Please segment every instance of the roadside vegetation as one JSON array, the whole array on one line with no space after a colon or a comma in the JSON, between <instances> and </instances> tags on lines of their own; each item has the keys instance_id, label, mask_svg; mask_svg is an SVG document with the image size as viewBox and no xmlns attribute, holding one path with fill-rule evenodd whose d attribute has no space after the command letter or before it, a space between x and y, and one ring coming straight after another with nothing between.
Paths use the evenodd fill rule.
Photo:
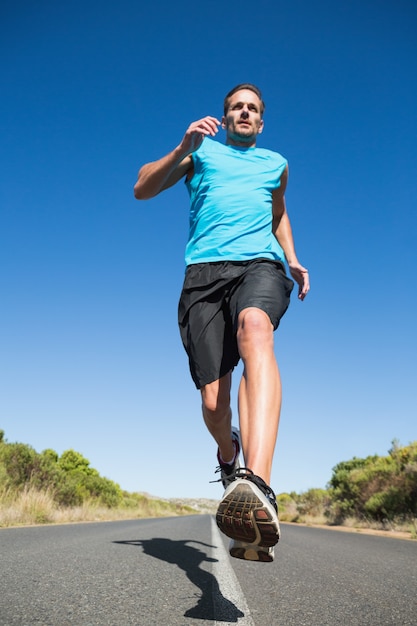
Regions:
<instances>
[{"instance_id":1,"label":"roadside vegetation","mask_svg":"<svg viewBox=\"0 0 417 626\"><path fill-rule=\"evenodd\" d=\"M179 502L173 503L138 493L129 493L122 490L118 484L100 475L81 454L71 449L67 450L60 456L51 448L38 453L29 445L21 443L8 443L4 436L4 431L0 430L0 527L15 525L142 518L181 515L195 513L194 509Z\"/></svg>"},{"instance_id":2,"label":"roadside vegetation","mask_svg":"<svg viewBox=\"0 0 417 626\"><path fill-rule=\"evenodd\" d=\"M311 489L301 494L280 494L277 498L282 521L385 530L396 530L410 533L412 538L417 539L417 441L405 446L400 446L399 442L394 440L387 456L369 456L365 458L356 458L338 463L334 468L327 489Z\"/></svg>"},{"instance_id":3,"label":"roadside vegetation","mask_svg":"<svg viewBox=\"0 0 417 626\"><path fill-rule=\"evenodd\" d=\"M38 453L28 444L10 443L5 439L4 431L0 430L0 527L15 525L143 518L190 514L210 510L210 501L204 508L197 502L188 503L180 500L162 500L140 493L129 493L122 490L118 484L100 475L81 454L71 449L59 455L51 448ZM343 461L336 465L326 489L313 488L303 493L282 493L277 496L281 520L289 522L407 532L412 538L417 539L417 441L404 447L394 440L387 456L371 456Z\"/></svg>"}]
</instances>

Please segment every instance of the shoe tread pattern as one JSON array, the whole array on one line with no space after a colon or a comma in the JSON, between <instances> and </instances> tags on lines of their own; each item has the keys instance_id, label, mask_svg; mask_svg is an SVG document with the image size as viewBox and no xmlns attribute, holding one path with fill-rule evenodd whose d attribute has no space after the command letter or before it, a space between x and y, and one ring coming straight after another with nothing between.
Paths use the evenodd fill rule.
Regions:
<instances>
[{"instance_id":1,"label":"shoe tread pattern","mask_svg":"<svg viewBox=\"0 0 417 626\"><path fill-rule=\"evenodd\" d=\"M241 484L237 485L220 503L216 515L216 521L219 528L224 534L233 539L267 548L275 545L279 539L279 526L263 503L256 495L251 488L242 481Z\"/></svg>"},{"instance_id":2,"label":"shoe tread pattern","mask_svg":"<svg viewBox=\"0 0 417 626\"><path fill-rule=\"evenodd\" d=\"M252 544L242 543L238 543L232 540L232 544L229 551L231 556L238 559L260 562L273 562L274 558L274 547L267 548L263 548Z\"/></svg>"}]
</instances>

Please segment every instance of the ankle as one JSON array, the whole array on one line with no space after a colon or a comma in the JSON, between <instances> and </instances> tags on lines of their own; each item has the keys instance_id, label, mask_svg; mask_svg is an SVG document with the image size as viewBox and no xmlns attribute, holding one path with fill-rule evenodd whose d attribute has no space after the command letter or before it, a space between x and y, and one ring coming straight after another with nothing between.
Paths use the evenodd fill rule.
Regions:
<instances>
[{"instance_id":1,"label":"ankle","mask_svg":"<svg viewBox=\"0 0 417 626\"><path fill-rule=\"evenodd\" d=\"M227 465L233 465L239 453L238 446L237 442L234 440L232 440L232 450L231 454L229 449L227 454L222 454L220 449L219 447L218 455L218 459L220 464Z\"/></svg>"}]
</instances>

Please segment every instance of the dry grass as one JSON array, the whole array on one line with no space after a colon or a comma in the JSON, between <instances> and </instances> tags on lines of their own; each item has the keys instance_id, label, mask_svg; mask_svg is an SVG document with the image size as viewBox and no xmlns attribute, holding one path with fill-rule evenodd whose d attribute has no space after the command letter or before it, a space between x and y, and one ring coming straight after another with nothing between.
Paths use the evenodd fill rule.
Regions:
<instances>
[{"instance_id":1,"label":"dry grass","mask_svg":"<svg viewBox=\"0 0 417 626\"><path fill-rule=\"evenodd\" d=\"M328 525L328 519L323 515L319 515L303 514L298 516L297 523L301 523L307 525L315 525L319 526Z\"/></svg>"},{"instance_id":2,"label":"dry grass","mask_svg":"<svg viewBox=\"0 0 417 626\"><path fill-rule=\"evenodd\" d=\"M344 520L343 525L345 528L364 530L373 530L391 532L410 533L412 539L416 539L417 520L409 520L405 521L401 520L378 522L366 519L360 519L353 517L349 517Z\"/></svg>"},{"instance_id":3,"label":"dry grass","mask_svg":"<svg viewBox=\"0 0 417 626\"><path fill-rule=\"evenodd\" d=\"M387 535L396 535L406 536L411 539L417 540L417 519L401 520L378 522L365 517L361 519L353 517L346 518L341 525L334 525L325 514L324 509L316 514L306 513L301 513L293 500L287 499L278 502L279 506L279 518L282 522L297 523L302 525L326 527L334 529L386 534Z\"/></svg>"},{"instance_id":4,"label":"dry grass","mask_svg":"<svg viewBox=\"0 0 417 626\"><path fill-rule=\"evenodd\" d=\"M21 493L15 494L9 490L5 490L2 494L0 500L0 526L20 525L46 523L52 520L54 509L54 504L53 499L50 493L46 491L42 492L29 488L25 488Z\"/></svg>"},{"instance_id":5,"label":"dry grass","mask_svg":"<svg viewBox=\"0 0 417 626\"><path fill-rule=\"evenodd\" d=\"M0 494L0 527L37 525L49 523L53 524L77 522L110 521L183 515L209 511L208 504L213 505L205 501L205 508L201 509L197 502L193 503L193 508L184 504L178 499L171 501L161 500L141 494L132 494L123 507L115 508L110 508L99 506L92 501L76 507L61 507L57 506L50 491L40 491L32 487L27 487L22 491L18 493L11 490L3 490ZM412 539L417 539L417 520L402 522L380 524L364 519L348 518L339 529L390 534L400 534ZM305 525L337 528L330 524L324 514L313 515L309 514L299 514L294 502L289 502L284 506L280 505L280 521L298 523Z\"/></svg>"},{"instance_id":6,"label":"dry grass","mask_svg":"<svg viewBox=\"0 0 417 626\"><path fill-rule=\"evenodd\" d=\"M32 487L27 487L17 494L9 490L3 491L0 495L0 527L7 527L12 526L94 521L113 521L125 519L133 519L182 515L195 513L196 511L190 507L176 504L170 504L169 502L137 495L129 505L117 508L110 508L99 506L93 502L87 502L80 506L74 507L58 507L54 501L52 493L48 491L40 491Z\"/></svg>"}]
</instances>

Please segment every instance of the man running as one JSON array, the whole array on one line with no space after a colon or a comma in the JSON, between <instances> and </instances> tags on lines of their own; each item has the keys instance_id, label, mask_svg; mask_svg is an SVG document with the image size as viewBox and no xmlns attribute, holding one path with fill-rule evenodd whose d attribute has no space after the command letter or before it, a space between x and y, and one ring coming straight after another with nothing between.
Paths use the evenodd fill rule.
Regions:
<instances>
[{"instance_id":1,"label":"man running","mask_svg":"<svg viewBox=\"0 0 417 626\"><path fill-rule=\"evenodd\" d=\"M221 531L231 538L230 552L232 556L249 560L273 561L273 546L279 541L279 525L275 495L270 486L272 464L278 429L281 405L281 382L274 351L273 334L289 304L293 281L285 274L285 260L298 287L298 298L303 301L309 290L308 271L297 259L284 196L288 175L287 160L276 152L256 147L257 136L263 131L264 104L260 90L253 84L239 84L225 97L222 121L210 115L192 123L178 146L163 158L146 164L140 169L134 192L136 199L150 199L185 177L191 201L189 236L185 254L186 272L179 304L179 326L183 344L188 355L191 375L201 393L203 418L218 447L217 456L225 493L219 505L216 520ZM232 371L241 358L244 365L238 396L240 432L232 427L230 396ZM214 140L220 125L227 132L225 145ZM241 447L245 466L240 469L239 456Z\"/></svg>"}]
</instances>

